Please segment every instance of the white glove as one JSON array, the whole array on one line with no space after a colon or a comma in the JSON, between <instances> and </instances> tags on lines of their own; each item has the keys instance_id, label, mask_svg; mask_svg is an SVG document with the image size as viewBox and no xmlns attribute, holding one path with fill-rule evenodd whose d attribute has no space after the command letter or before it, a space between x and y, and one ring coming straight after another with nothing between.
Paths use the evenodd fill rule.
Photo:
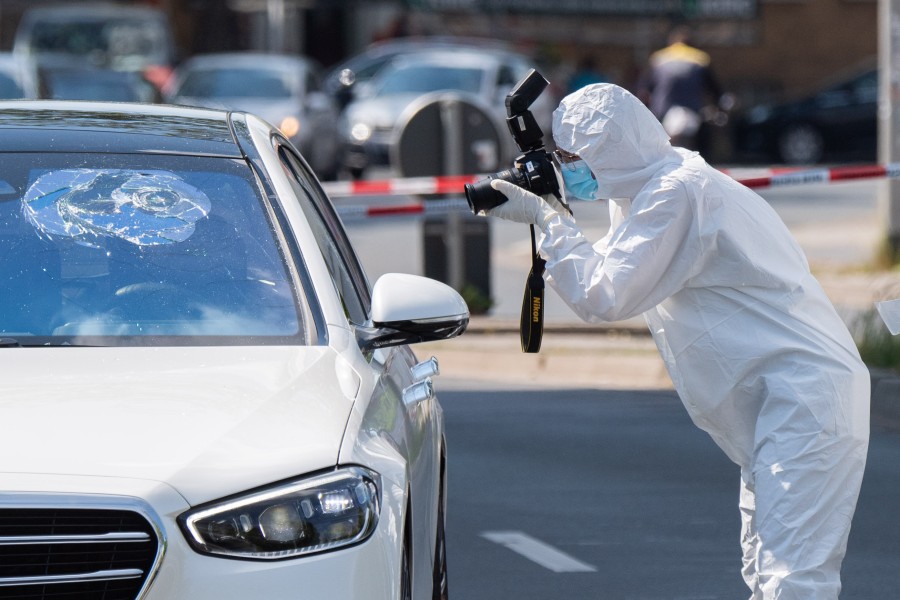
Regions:
<instances>
[{"instance_id":1,"label":"white glove","mask_svg":"<svg viewBox=\"0 0 900 600\"><path fill-rule=\"evenodd\" d=\"M487 211L487 215L501 218L506 220L528 224L534 224L543 231L551 219L559 214L549 203L539 196L513 184L501 179L494 179L490 182L492 188L507 197L508 201Z\"/></svg>"}]
</instances>

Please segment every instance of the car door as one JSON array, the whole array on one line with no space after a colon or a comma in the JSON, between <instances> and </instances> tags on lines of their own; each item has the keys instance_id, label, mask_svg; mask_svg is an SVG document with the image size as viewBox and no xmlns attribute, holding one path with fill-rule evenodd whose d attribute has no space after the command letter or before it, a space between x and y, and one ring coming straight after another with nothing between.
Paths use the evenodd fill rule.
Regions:
<instances>
[{"instance_id":1,"label":"car door","mask_svg":"<svg viewBox=\"0 0 900 600\"><path fill-rule=\"evenodd\" d=\"M378 380L372 398L358 400L371 406L359 410L380 415L399 414L402 418L378 418L378 425L400 450L406 454L414 541L414 590L430 586L432 552L437 522L437 510L440 469L439 464L443 425L441 409L435 397L418 400L405 397L404 392L415 383L411 371L417 359L407 345L376 350L365 357ZM368 281L332 204L318 185L304 163L285 142L279 149L279 156L290 178L309 224L316 233L317 240L343 303L350 327L370 324L371 297Z\"/></svg>"}]
</instances>

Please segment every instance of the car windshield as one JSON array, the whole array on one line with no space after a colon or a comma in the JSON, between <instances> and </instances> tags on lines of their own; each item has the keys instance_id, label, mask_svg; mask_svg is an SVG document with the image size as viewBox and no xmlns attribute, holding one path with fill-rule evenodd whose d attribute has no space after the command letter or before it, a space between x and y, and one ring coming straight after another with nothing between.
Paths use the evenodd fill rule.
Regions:
<instances>
[{"instance_id":1,"label":"car windshield","mask_svg":"<svg viewBox=\"0 0 900 600\"><path fill-rule=\"evenodd\" d=\"M423 64L402 66L385 73L378 86L377 96L384 96L411 93L424 93L443 90L456 90L477 93L481 90L484 70L474 67L469 68L446 65Z\"/></svg>"},{"instance_id":2,"label":"car windshield","mask_svg":"<svg viewBox=\"0 0 900 600\"><path fill-rule=\"evenodd\" d=\"M250 69L222 69L196 70L188 73L177 92L178 96L202 98L290 98L297 84L296 77L291 77L289 73L258 68Z\"/></svg>"},{"instance_id":3,"label":"car windshield","mask_svg":"<svg viewBox=\"0 0 900 600\"><path fill-rule=\"evenodd\" d=\"M302 323L292 280L248 166L238 159L149 155L0 153L0 337L26 345L153 345L304 343Z\"/></svg>"},{"instance_id":4,"label":"car windshield","mask_svg":"<svg viewBox=\"0 0 900 600\"><path fill-rule=\"evenodd\" d=\"M91 64L126 70L136 70L151 64L166 64L169 60L166 50L169 39L164 24L156 21L123 18L85 21L43 21L35 23L31 35L30 45L32 52L39 54L61 54L87 58Z\"/></svg>"}]
</instances>

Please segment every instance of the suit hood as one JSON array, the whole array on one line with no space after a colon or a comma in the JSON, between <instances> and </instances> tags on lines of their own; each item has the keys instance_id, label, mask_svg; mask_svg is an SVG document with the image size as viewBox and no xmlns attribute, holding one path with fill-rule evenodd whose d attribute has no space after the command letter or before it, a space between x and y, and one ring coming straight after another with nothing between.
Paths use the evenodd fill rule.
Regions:
<instances>
[{"instance_id":1,"label":"suit hood","mask_svg":"<svg viewBox=\"0 0 900 600\"><path fill-rule=\"evenodd\" d=\"M598 198L633 198L656 172L666 166L679 164L695 153L671 146L668 136L659 121L641 101L620 86L605 83L589 85L565 97L553 114L553 137L557 147L580 156L585 161L598 181Z\"/></svg>"}]
</instances>

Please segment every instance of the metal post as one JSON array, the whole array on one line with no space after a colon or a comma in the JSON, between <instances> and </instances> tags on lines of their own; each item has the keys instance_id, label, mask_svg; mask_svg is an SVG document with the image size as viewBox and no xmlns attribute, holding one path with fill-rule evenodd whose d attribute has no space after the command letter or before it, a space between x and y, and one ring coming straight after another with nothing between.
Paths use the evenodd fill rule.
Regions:
<instances>
[{"instance_id":1,"label":"metal post","mask_svg":"<svg viewBox=\"0 0 900 600\"><path fill-rule=\"evenodd\" d=\"M462 107L460 103L452 98L441 102L441 121L443 129L444 150L444 175L463 175ZM446 230L448 282L450 286L461 292L465 282L463 214L458 211L451 211L446 218Z\"/></svg>"},{"instance_id":2,"label":"metal post","mask_svg":"<svg viewBox=\"0 0 900 600\"><path fill-rule=\"evenodd\" d=\"M879 30L879 95L878 128L879 138L878 156L881 163L886 164L900 161L900 0L879 0L878 12ZM879 187L879 200L880 208L885 225L885 240L889 255L890 262L895 263L900 259L900 182L892 180L882 181Z\"/></svg>"},{"instance_id":3,"label":"metal post","mask_svg":"<svg viewBox=\"0 0 900 600\"><path fill-rule=\"evenodd\" d=\"M272 52L283 52L285 49L285 21L286 13L284 0L268 0L266 6L267 10L268 50Z\"/></svg>"}]
</instances>

